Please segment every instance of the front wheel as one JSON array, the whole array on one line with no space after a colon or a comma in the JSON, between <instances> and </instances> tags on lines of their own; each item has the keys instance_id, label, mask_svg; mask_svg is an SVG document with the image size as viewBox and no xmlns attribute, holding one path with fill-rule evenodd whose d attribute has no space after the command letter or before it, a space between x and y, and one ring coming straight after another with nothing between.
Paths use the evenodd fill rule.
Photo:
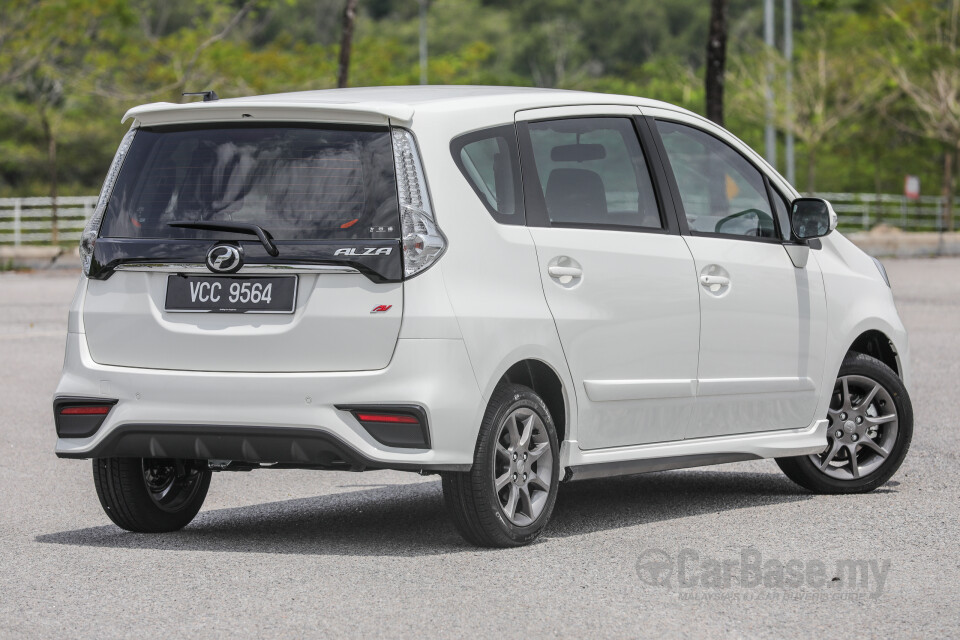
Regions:
<instances>
[{"instance_id":1,"label":"front wheel","mask_svg":"<svg viewBox=\"0 0 960 640\"><path fill-rule=\"evenodd\" d=\"M444 473L442 479L444 501L456 527L466 540L478 546L513 547L529 544L540 535L550 518L555 503L559 476L559 448L555 427L550 413L542 399L533 390L520 385L508 384L500 387L494 392L481 425L471 471Z\"/></svg>"},{"instance_id":2,"label":"front wheel","mask_svg":"<svg viewBox=\"0 0 960 640\"><path fill-rule=\"evenodd\" d=\"M913 431L913 414L911 402L901 380L894 371L878 360L863 354L849 354L842 363L828 411L829 423L827 445L821 452L807 456L776 459L777 464L790 479L815 493L836 494L863 493L871 491L888 481L899 468L909 448Z\"/></svg>"},{"instance_id":3,"label":"front wheel","mask_svg":"<svg viewBox=\"0 0 960 640\"><path fill-rule=\"evenodd\" d=\"M156 533L179 530L191 522L200 509L209 488L211 472L198 462L183 460L127 458L103 458L93 460L93 475L98 498L108 517L118 526L131 532Z\"/></svg>"}]
</instances>

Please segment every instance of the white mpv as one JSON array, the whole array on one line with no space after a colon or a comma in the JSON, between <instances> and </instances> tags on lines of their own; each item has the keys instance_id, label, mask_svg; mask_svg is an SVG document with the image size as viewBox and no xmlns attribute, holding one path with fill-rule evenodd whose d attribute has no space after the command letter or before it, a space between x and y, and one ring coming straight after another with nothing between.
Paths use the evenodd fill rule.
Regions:
<instances>
[{"instance_id":1,"label":"white mpv","mask_svg":"<svg viewBox=\"0 0 960 640\"><path fill-rule=\"evenodd\" d=\"M814 493L865 493L888 481L905 457L913 430L906 337L883 267L834 230L838 218L826 201L802 197L762 158L730 133L695 114L664 103L632 97L551 90L484 87L404 87L332 90L220 100L211 92L194 104L145 104L126 113L133 126L122 140L80 247L84 272L72 304L63 375L53 399L59 457L92 459L96 491L109 519L128 531L161 532L184 528L201 508L213 472L270 468L352 470L392 469L441 474L445 504L462 536L476 545L515 546L534 541L551 516L560 482L772 457L790 478Z\"/></svg>"}]
</instances>

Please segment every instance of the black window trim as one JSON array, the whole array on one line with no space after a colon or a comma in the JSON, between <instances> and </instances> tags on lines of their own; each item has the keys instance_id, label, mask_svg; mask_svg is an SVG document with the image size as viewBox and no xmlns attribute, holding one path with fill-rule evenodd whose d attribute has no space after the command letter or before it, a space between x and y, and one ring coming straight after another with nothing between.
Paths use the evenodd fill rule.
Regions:
<instances>
[{"instance_id":1,"label":"black window trim","mask_svg":"<svg viewBox=\"0 0 960 640\"><path fill-rule=\"evenodd\" d=\"M776 191L767 175L763 173L763 179L775 222L781 242L795 244L795 237L789 224L790 204ZM786 229L783 229L780 222L775 201L778 197L785 205L787 212L787 219L788 225Z\"/></svg>"},{"instance_id":2,"label":"black window trim","mask_svg":"<svg viewBox=\"0 0 960 640\"><path fill-rule=\"evenodd\" d=\"M518 121L516 125L520 154L520 166L527 226L536 227L618 231L667 235L679 235L679 230L671 201L667 207L667 193L661 176L662 170L660 156L651 152L649 131L644 135L645 127L641 126L642 116L622 113L605 112L601 110L593 113L549 117ZM621 118L630 120L645 160L653 188L661 223L661 228L587 223L565 223L551 221L547 212L539 177L534 166L531 179L530 168L524 168L524 158L534 158L528 124L548 121L599 118Z\"/></svg>"},{"instance_id":3,"label":"black window trim","mask_svg":"<svg viewBox=\"0 0 960 640\"><path fill-rule=\"evenodd\" d=\"M791 229L789 234L790 240L784 240L780 224L772 198L779 193L774 188L765 171L749 158L727 142L706 129L688 122L667 117L657 116L648 118L651 122L649 123L667 175L667 181L675 203L676 212L682 235L701 237L741 240L751 242L761 242L769 244L805 244L795 240ZM760 174L764 183L768 202L774 222L776 237L772 238L691 230L688 224L673 169L663 144L662 138L656 125L657 120L688 127L711 137L725 145L737 154Z\"/></svg>"},{"instance_id":4,"label":"black window trim","mask_svg":"<svg viewBox=\"0 0 960 640\"><path fill-rule=\"evenodd\" d=\"M778 198L784 203L787 211L787 229L788 239L781 241L786 245L808 246L812 249L821 249L822 245L819 238L813 238L804 240L797 238L793 232L790 218L792 205L792 199L785 196L783 194L766 175L764 175L767 185L770 199Z\"/></svg>"},{"instance_id":5,"label":"black window trim","mask_svg":"<svg viewBox=\"0 0 960 640\"><path fill-rule=\"evenodd\" d=\"M453 159L460 173L486 209L496 222L507 225L524 226L526 221L525 198L523 194L519 148L516 129L512 123L479 129L458 135L451 140L450 148ZM506 139L509 150L512 155L511 172L514 184L514 198L515 214L502 214L491 207L485 195L471 179L461 157L461 150L470 143L502 135Z\"/></svg>"}]
</instances>

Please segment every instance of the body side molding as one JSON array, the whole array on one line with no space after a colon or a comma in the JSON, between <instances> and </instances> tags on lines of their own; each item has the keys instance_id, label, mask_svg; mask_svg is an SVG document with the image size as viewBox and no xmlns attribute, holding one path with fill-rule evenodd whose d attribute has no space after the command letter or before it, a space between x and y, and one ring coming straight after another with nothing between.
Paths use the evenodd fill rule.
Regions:
<instances>
[{"instance_id":1,"label":"body side molding","mask_svg":"<svg viewBox=\"0 0 960 640\"><path fill-rule=\"evenodd\" d=\"M649 400L706 396L788 393L810 391L815 388L813 380L808 377L799 378L785 377L767 377L763 378L739 378L648 380L584 380L584 386L587 396L591 401L598 402L632 400Z\"/></svg>"}]
</instances>

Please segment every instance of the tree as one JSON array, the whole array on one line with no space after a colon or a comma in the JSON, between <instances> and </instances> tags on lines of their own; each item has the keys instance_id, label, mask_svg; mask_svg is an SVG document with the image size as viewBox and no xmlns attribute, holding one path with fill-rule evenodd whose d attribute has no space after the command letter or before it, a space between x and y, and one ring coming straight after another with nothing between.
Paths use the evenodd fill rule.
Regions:
<instances>
[{"instance_id":1,"label":"tree","mask_svg":"<svg viewBox=\"0 0 960 640\"><path fill-rule=\"evenodd\" d=\"M57 148L60 114L67 103L68 94L79 89L88 74L85 62L88 52L101 44L98 34L102 28L113 26L123 14L123 6L118 3L79 0L66 4L49 1L27 2L11 0L5 8L11 18L0 25L0 60L6 65L0 68L0 81L8 83L13 90L15 98L35 114L41 128L46 157L45 168L51 205L51 240L55 245L58 241L58 167Z\"/></svg>"},{"instance_id":2,"label":"tree","mask_svg":"<svg viewBox=\"0 0 960 640\"><path fill-rule=\"evenodd\" d=\"M337 87L343 88L348 86L348 82L351 52L354 27L356 16L356 9L358 0L346 0L343 12L339 57L338 76Z\"/></svg>"},{"instance_id":3,"label":"tree","mask_svg":"<svg viewBox=\"0 0 960 640\"><path fill-rule=\"evenodd\" d=\"M111 46L90 62L95 68L92 91L109 100L140 101L167 97L180 101L182 92L212 88L217 76L216 69L205 65L215 47L227 44L227 39L255 9L265 4L265 0L247 0L238 6L218 0L195 0L187 4L178 17L187 19L179 24L169 20L166 4L139 0L131 3L137 18L137 28L111 32Z\"/></svg>"},{"instance_id":4,"label":"tree","mask_svg":"<svg viewBox=\"0 0 960 640\"><path fill-rule=\"evenodd\" d=\"M83 24L74 22L76 15L68 8L63 8L62 12L58 12L51 2L34 2L30 0L5 0L0 28L0 86L15 82L38 69L55 51L62 38L60 31L68 25L83 28Z\"/></svg>"},{"instance_id":5,"label":"tree","mask_svg":"<svg viewBox=\"0 0 960 640\"><path fill-rule=\"evenodd\" d=\"M923 0L916 2L901 2L899 6L887 8L887 15L893 27L892 35L901 37L891 41L885 60L900 89L914 106L914 118L909 122L897 121L898 125L919 135L940 142L944 148L942 191L944 202L944 225L949 230L953 230L953 211L954 177L960 149L960 24L960 0L949 0L949 11L943 11L942 3ZM902 47L902 37L906 37L909 47Z\"/></svg>"},{"instance_id":6,"label":"tree","mask_svg":"<svg viewBox=\"0 0 960 640\"><path fill-rule=\"evenodd\" d=\"M353 0L355 15L348 47L341 47L345 0L0 0L0 197L95 192L122 133L117 120L132 105L159 100L180 101L183 90L215 89L222 97L335 87L343 71L349 85L403 85L419 81L417 0ZM718 73L716 39L708 38L712 7L720 0L593 0L431 0L429 79L435 83L541 85L643 96L667 101L718 119L706 99L708 84L712 104L723 107L723 123L750 144L762 143L763 107L762 81L768 54L759 43L763 5L755 0L727 0L725 75ZM956 135L930 130L952 122L950 88L959 65L950 55L957 12L954 0L799 0L795 99L800 163L806 162L806 187L836 190L899 190L904 170L920 175L927 191L958 170ZM779 104L778 127L789 130L784 104ZM59 99L46 99L47 89L59 86Z\"/></svg>"},{"instance_id":7,"label":"tree","mask_svg":"<svg viewBox=\"0 0 960 640\"><path fill-rule=\"evenodd\" d=\"M852 42L844 42L828 36L822 26L804 32L793 65L792 118L788 118L783 87L778 85L784 81L787 62L777 50L758 46L741 55L735 60L734 100L738 112L757 124L765 120L763 79L766 65L772 62L775 72L774 92L776 97L775 120L778 129L792 128L795 136L805 144L807 164L806 192L816 191L816 169L817 153L823 143L859 117L878 108L889 97L880 96L885 80L881 74L866 74L861 70L869 66L873 54L862 45L857 49Z\"/></svg>"},{"instance_id":8,"label":"tree","mask_svg":"<svg viewBox=\"0 0 960 640\"><path fill-rule=\"evenodd\" d=\"M20 80L21 90L18 97L35 108L42 130L45 143L49 186L48 194L51 200L51 244L59 244L58 224L58 203L57 139L54 118L65 103L63 83L58 78L47 76L36 70Z\"/></svg>"},{"instance_id":9,"label":"tree","mask_svg":"<svg viewBox=\"0 0 960 640\"><path fill-rule=\"evenodd\" d=\"M727 39L727 0L711 0L711 12L709 32L707 43L705 79L706 103L706 117L723 127L724 91Z\"/></svg>"}]
</instances>

